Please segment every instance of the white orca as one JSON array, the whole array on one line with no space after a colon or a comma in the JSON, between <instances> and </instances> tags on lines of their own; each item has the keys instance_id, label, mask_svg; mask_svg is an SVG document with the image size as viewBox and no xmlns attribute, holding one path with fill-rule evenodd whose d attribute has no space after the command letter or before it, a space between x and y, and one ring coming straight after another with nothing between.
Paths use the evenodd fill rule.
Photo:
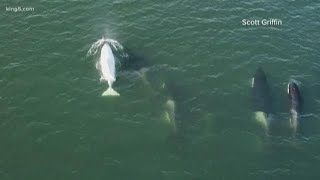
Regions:
<instances>
[{"instance_id":1,"label":"white orca","mask_svg":"<svg viewBox=\"0 0 320 180\"><path fill-rule=\"evenodd\" d=\"M110 47L106 42L102 47L99 60L96 65L97 70L99 70L101 77L100 76L100 81L105 82L107 82L109 87L108 88L107 90L103 92L102 96L119 96L120 94L113 89L112 86L113 84L116 80L116 74L115 61L114 56Z\"/></svg>"},{"instance_id":2,"label":"white orca","mask_svg":"<svg viewBox=\"0 0 320 180\"><path fill-rule=\"evenodd\" d=\"M100 81L103 82L107 82L108 84L108 89L102 93L102 96L119 96L120 94L112 88L113 84L116 80L116 62L114 57L113 52L110 46L112 46L115 51L121 50L120 51L120 53L123 49L123 46L115 40L102 38L103 39L100 39L92 45L88 52L88 55L93 55L97 54L100 49L100 55L96 63L96 69L99 71L100 75ZM121 54L126 57L127 56L126 52Z\"/></svg>"}]
</instances>

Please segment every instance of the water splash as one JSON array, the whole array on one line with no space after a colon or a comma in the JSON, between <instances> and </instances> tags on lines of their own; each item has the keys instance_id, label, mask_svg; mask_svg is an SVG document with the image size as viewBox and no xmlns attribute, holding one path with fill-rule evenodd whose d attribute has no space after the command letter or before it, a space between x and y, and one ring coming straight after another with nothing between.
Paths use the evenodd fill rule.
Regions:
<instances>
[{"instance_id":1,"label":"water splash","mask_svg":"<svg viewBox=\"0 0 320 180\"><path fill-rule=\"evenodd\" d=\"M102 46L105 42L104 38L100 39L91 45L90 49L88 50L87 55L88 56L96 55L98 51Z\"/></svg>"},{"instance_id":2,"label":"water splash","mask_svg":"<svg viewBox=\"0 0 320 180\"><path fill-rule=\"evenodd\" d=\"M117 52L118 52L121 57L128 57L128 54L124 52L124 47L117 41L113 39L104 38L104 37L98 40L94 43L91 46L87 53L87 56L93 56L97 54L97 53L105 43L107 43Z\"/></svg>"}]
</instances>

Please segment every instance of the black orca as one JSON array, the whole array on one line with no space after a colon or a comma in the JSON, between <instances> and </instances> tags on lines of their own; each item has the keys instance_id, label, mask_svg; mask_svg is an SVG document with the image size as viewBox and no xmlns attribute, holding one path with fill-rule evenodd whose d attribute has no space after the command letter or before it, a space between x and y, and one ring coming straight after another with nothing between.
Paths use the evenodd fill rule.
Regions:
<instances>
[{"instance_id":1,"label":"black orca","mask_svg":"<svg viewBox=\"0 0 320 180\"><path fill-rule=\"evenodd\" d=\"M252 90L253 110L254 110L257 121L267 130L268 130L269 124L268 120L268 116L271 110L271 100L270 91L267 79L265 73L261 67L259 67L256 71L252 80Z\"/></svg>"},{"instance_id":2,"label":"black orca","mask_svg":"<svg viewBox=\"0 0 320 180\"><path fill-rule=\"evenodd\" d=\"M121 69L126 70L133 70L137 71L142 69L143 68L150 66L149 62L146 59L143 55L137 52L132 49L127 48L124 50L126 54L126 56L122 59L121 64Z\"/></svg>"},{"instance_id":3,"label":"black orca","mask_svg":"<svg viewBox=\"0 0 320 180\"><path fill-rule=\"evenodd\" d=\"M295 133L299 124L298 117L301 111L301 105L302 101L300 91L298 85L292 81L291 80L288 84L288 90L287 88L289 104L290 118L290 127L294 132Z\"/></svg>"}]
</instances>

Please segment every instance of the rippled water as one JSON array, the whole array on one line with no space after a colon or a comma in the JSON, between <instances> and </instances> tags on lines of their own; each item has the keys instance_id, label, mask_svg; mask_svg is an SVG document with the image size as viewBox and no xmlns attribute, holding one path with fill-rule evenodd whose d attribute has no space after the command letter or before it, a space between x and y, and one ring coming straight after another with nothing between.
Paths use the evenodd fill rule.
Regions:
<instances>
[{"instance_id":1,"label":"rippled water","mask_svg":"<svg viewBox=\"0 0 320 180\"><path fill-rule=\"evenodd\" d=\"M318 168L320 164L320 110L319 55L320 3L316 1L239 1L174 1L170 2L141 0L93 1L4 1L0 14L0 93L0 179L145 179L291 179L318 179L320 175ZM94 66L94 59L86 56L91 44L103 36L118 40L128 51L133 58L128 67L123 66L119 69L117 82L113 86L122 96L115 98L100 97L107 86L99 82L99 75ZM251 76L259 65L266 71L272 92L274 129L269 137L265 136L253 117L250 99ZM294 138L283 132L289 116L286 89L289 78L299 82L304 100L301 130L298 136ZM167 138L172 129L165 119L164 112L168 94L161 90L162 84L170 80L175 83L177 113L187 140L170 142ZM241 26L241 19L277 18L283 21L283 26ZM5 6L25 6L35 8L34 12L5 12Z\"/></svg>"}]
</instances>

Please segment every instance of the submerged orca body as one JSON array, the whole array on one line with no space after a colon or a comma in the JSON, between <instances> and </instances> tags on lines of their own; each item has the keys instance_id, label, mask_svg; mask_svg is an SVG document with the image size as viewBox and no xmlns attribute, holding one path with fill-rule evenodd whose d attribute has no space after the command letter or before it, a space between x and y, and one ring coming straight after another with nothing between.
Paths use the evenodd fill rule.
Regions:
<instances>
[{"instance_id":1,"label":"submerged orca body","mask_svg":"<svg viewBox=\"0 0 320 180\"><path fill-rule=\"evenodd\" d=\"M138 53L132 49L126 48L124 51L126 52L127 56L125 57L123 62L121 62L121 68L124 70L133 70L138 71L142 69L143 68L149 67L150 65L146 59L143 54Z\"/></svg>"},{"instance_id":2,"label":"submerged orca body","mask_svg":"<svg viewBox=\"0 0 320 180\"><path fill-rule=\"evenodd\" d=\"M169 82L164 83L162 87L164 90L167 97L165 105L166 107L166 118L169 123L171 127L171 132L167 138L167 142L172 143L179 143L184 142L187 140L186 136L186 132L188 128L190 122L187 121L188 117L186 117L187 110L183 107L184 105L183 99L182 99L180 91L177 90L176 84L171 81L167 81Z\"/></svg>"},{"instance_id":3,"label":"submerged orca body","mask_svg":"<svg viewBox=\"0 0 320 180\"><path fill-rule=\"evenodd\" d=\"M263 68L258 68L256 71L254 76L252 80L252 91L253 109L255 113L256 120L267 130L268 130L269 124L268 120L268 116L271 110L271 99L269 87L267 79L265 73L262 69Z\"/></svg>"},{"instance_id":4,"label":"submerged orca body","mask_svg":"<svg viewBox=\"0 0 320 180\"><path fill-rule=\"evenodd\" d=\"M290 122L290 129L291 127L294 133L297 131L297 130L299 123L298 117L301 111L301 105L302 101L300 92L299 88L297 84L291 81L291 82L288 83L288 87L287 91L288 93L289 107L290 115L290 119L289 124Z\"/></svg>"}]
</instances>

